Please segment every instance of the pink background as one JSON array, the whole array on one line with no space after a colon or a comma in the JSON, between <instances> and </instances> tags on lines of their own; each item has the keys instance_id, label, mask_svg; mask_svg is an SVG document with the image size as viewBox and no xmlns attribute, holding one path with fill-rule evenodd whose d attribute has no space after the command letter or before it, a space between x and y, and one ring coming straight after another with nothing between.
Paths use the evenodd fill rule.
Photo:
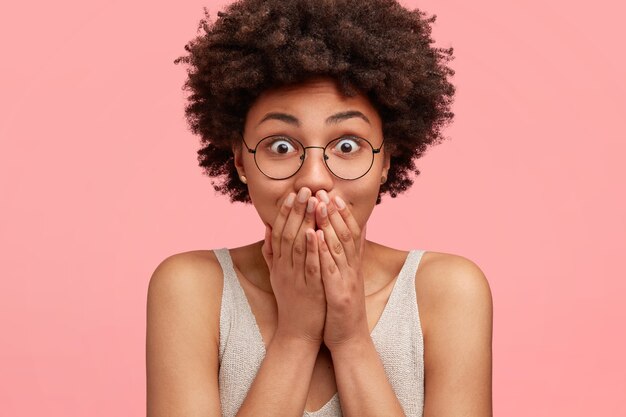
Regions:
<instances>
[{"instance_id":1,"label":"pink background","mask_svg":"<svg viewBox=\"0 0 626 417\"><path fill-rule=\"evenodd\" d=\"M197 138L187 131L183 113L185 68L171 63L194 35L205 4L215 15L219 3L204 1L171 2L119 1L92 2L63 0L56 2L14 2L0 13L0 47L2 57L0 84L0 251L2 274L0 285L0 416L139 416L145 414L145 316L147 283L159 261L176 252L240 245L262 238L263 228L253 209L215 195L196 161ZM409 193L394 200L387 197L375 211L368 228L368 237L401 248L416 248L460 254L477 262L489 279L494 297L494 411L497 416L625 416L626 366L624 254L626 250L625 154L626 62L624 58L624 6L605 0L592 3L530 0L525 2L408 0L403 3L438 15L433 34L439 46L455 48L456 120L445 132L451 138L417 161L422 173Z\"/></svg>"}]
</instances>

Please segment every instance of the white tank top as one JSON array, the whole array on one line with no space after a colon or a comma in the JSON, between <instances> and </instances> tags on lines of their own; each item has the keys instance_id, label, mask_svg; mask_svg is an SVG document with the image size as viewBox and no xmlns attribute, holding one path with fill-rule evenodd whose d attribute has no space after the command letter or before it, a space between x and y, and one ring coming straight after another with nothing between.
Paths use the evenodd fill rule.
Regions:
<instances>
[{"instance_id":1,"label":"white tank top","mask_svg":"<svg viewBox=\"0 0 626 417\"><path fill-rule=\"evenodd\" d=\"M424 250L411 250L408 255L399 273L387 303L377 323L371 333L372 340L384 366L387 377L407 417L422 417L424 398L424 354L423 337L418 310L415 288L415 275ZM223 417L234 417L241 406L262 362L266 352L260 331L244 292L236 275L228 248L222 248L214 251L224 273L224 281L220 317L219 366L219 387L222 412ZM315 412L304 412L303 416L312 417L335 417L342 416L339 396L337 392L327 403Z\"/></svg>"}]
</instances>

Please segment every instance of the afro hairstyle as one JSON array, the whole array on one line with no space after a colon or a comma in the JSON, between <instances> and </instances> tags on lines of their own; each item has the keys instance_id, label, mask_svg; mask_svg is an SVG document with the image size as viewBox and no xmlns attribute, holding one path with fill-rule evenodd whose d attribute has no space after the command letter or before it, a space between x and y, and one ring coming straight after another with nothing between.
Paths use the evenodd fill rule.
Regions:
<instances>
[{"instance_id":1,"label":"afro hairstyle","mask_svg":"<svg viewBox=\"0 0 626 417\"><path fill-rule=\"evenodd\" d=\"M363 93L378 111L382 121L386 152L390 152L391 165L386 182L381 185L377 203L385 192L394 197L408 189L413 183L412 175L420 175L414 161L423 155L428 146L440 143L444 138L442 128L450 122L454 115L451 110L455 89L448 79L455 73L447 64L453 58L453 48L432 47L431 26L437 15L429 17L420 9L408 10L394 0L240 0L231 4L211 23L206 7L198 28L205 31L184 45L188 54L178 57L173 63L187 63L187 78L182 88L188 92L185 116L191 131L201 137L201 147L198 151L199 164L207 175L218 180L211 181L216 191L229 196L231 201L251 202L246 185L239 180L234 164L232 145L240 139L248 109L264 91L283 86L301 83L316 77L332 77L345 97Z\"/></svg>"}]
</instances>

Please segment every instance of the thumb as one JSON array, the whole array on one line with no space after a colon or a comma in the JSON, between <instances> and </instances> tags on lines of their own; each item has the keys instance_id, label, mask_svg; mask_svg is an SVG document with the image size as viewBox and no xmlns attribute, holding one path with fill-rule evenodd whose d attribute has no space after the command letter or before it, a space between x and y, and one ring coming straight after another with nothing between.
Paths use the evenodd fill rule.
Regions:
<instances>
[{"instance_id":1,"label":"thumb","mask_svg":"<svg viewBox=\"0 0 626 417\"><path fill-rule=\"evenodd\" d=\"M363 255L366 237L366 234L367 224L365 224L361 233L359 245L359 256L362 260Z\"/></svg>"},{"instance_id":2,"label":"thumb","mask_svg":"<svg viewBox=\"0 0 626 417\"><path fill-rule=\"evenodd\" d=\"M271 227L265 224L265 231L264 242L261 249L262 253L267 265L270 270L272 269L273 259L273 253L271 245Z\"/></svg>"}]
</instances>

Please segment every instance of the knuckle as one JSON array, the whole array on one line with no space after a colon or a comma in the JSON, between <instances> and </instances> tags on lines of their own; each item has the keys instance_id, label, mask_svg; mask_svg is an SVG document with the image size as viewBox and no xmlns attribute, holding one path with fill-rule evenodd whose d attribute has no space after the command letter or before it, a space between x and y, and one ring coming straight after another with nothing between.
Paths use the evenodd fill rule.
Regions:
<instances>
[{"instance_id":1,"label":"knuckle","mask_svg":"<svg viewBox=\"0 0 626 417\"><path fill-rule=\"evenodd\" d=\"M302 215L305 213L305 206L304 206L300 204L296 204L293 208L293 212L294 210L295 214Z\"/></svg>"},{"instance_id":2,"label":"knuckle","mask_svg":"<svg viewBox=\"0 0 626 417\"><path fill-rule=\"evenodd\" d=\"M344 306L345 307L349 306L352 301L350 297L347 293L343 293L337 298L337 302L338 302L340 306Z\"/></svg>"},{"instance_id":3,"label":"knuckle","mask_svg":"<svg viewBox=\"0 0 626 417\"><path fill-rule=\"evenodd\" d=\"M335 273L337 270L337 268L335 264L330 264L332 265L328 265L327 268L326 268L329 274L335 274Z\"/></svg>"},{"instance_id":4,"label":"knuckle","mask_svg":"<svg viewBox=\"0 0 626 417\"><path fill-rule=\"evenodd\" d=\"M339 239L344 242L348 242L352 241L352 233L348 230L343 230L345 231L341 231L338 235Z\"/></svg>"},{"instance_id":5,"label":"knuckle","mask_svg":"<svg viewBox=\"0 0 626 417\"><path fill-rule=\"evenodd\" d=\"M319 268L316 264L310 263L308 263L305 267L305 273L310 276L316 275L319 274Z\"/></svg>"},{"instance_id":6,"label":"knuckle","mask_svg":"<svg viewBox=\"0 0 626 417\"><path fill-rule=\"evenodd\" d=\"M293 247L293 252L297 255L303 256L306 252L306 250L304 246L301 242L297 242Z\"/></svg>"},{"instance_id":7,"label":"knuckle","mask_svg":"<svg viewBox=\"0 0 626 417\"><path fill-rule=\"evenodd\" d=\"M339 307L339 308L348 309L351 303L351 301L350 297L346 294L343 294L339 296L336 301Z\"/></svg>"},{"instance_id":8,"label":"knuckle","mask_svg":"<svg viewBox=\"0 0 626 417\"><path fill-rule=\"evenodd\" d=\"M317 220L320 227L324 227L328 225L329 223L328 217L322 217L318 216Z\"/></svg>"},{"instance_id":9,"label":"knuckle","mask_svg":"<svg viewBox=\"0 0 626 417\"><path fill-rule=\"evenodd\" d=\"M339 242L333 245L333 252L339 255L343 253L343 246Z\"/></svg>"},{"instance_id":10,"label":"knuckle","mask_svg":"<svg viewBox=\"0 0 626 417\"><path fill-rule=\"evenodd\" d=\"M288 242L293 242L295 238L295 234L293 232L289 231L285 231L282 236L283 241Z\"/></svg>"},{"instance_id":11,"label":"knuckle","mask_svg":"<svg viewBox=\"0 0 626 417\"><path fill-rule=\"evenodd\" d=\"M291 210L291 208L285 205L282 205L279 211L280 215L287 216Z\"/></svg>"},{"instance_id":12,"label":"knuckle","mask_svg":"<svg viewBox=\"0 0 626 417\"><path fill-rule=\"evenodd\" d=\"M342 292L333 295L331 301L334 308L340 313L349 311L349 309L351 302L350 297L346 293Z\"/></svg>"}]
</instances>

